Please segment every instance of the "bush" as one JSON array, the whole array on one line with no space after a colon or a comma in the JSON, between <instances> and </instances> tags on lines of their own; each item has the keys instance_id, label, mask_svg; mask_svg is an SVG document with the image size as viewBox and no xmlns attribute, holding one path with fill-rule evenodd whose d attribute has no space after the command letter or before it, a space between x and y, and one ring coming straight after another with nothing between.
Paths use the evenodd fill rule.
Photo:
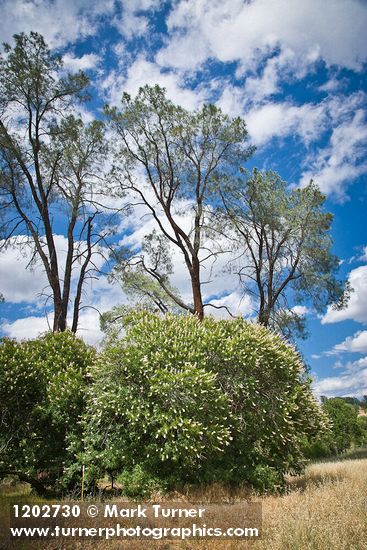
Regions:
<instances>
[{"instance_id":1,"label":"bush","mask_svg":"<svg viewBox=\"0 0 367 550\"><path fill-rule=\"evenodd\" d=\"M306 440L304 444L304 453L306 458L311 459L325 458L330 456L333 454L332 445L332 440L331 433L329 432L311 440Z\"/></svg>"},{"instance_id":2,"label":"bush","mask_svg":"<svg viewBox=\"0 0 367 550\"><path fill-rule=\"evenodd\" d=\"M167 486L161 478L153 476L145 471L141 465L137 465L130 470L127 470L120 474L117 479L118 483L122 485L122 491L124 496L137 500L143 500L150 497L154 493L163 493L167 491Z\"/></svg>"},{"instance_id":3,"label":"bush","mask_svg":"<svg viewBox=\"0 0 367 550\"><path fill-rule=\"evenodd\" d=\"M326 412L332 423L331 447L332 451L339 453L349 448L355 441L358 436L358 410L354 405L347 403L344 399L336 397L337 398L331 398L324 402L323 407L324 411Z\"/></svg>"},{"instance_id":4,"label":"bush","mask_svg":"<svg viewBox=\"0 0 367 550\"><path fill-rule=\"evenodd\" d=\"M0 412L2 420L0 427L0 447L2 451L0 462L0 474L10 473L30 482L37 491L44 493L47 486L60 489L72 486L75 480L67 476L65 468L75 462L75 458L68 448L74 439L80 440L82 436L79 422L84 405L86 378L86 373L94 358L94 350L90 348L70 332L49 333L35 340L20 342L6 338L1 341L0 348Z\"/></svg>"},{"instance_id":5,"label":"bush","mask_svg":"<svg viewBox=\"0 0 367 550\"><path fill-rule=\"evenodd\" d=\"M336 397L323 400L322 407L330 422L331 430L322 434L316 438L308 441L305 445L305 455L312 459L325 457L335 455L344 451L355 445L359 446L367 443L367 418L358 416L359 407L355 405L352 398L344 398Z\"/></svg>"},{"instance_id":6,"label":"bush","mask_svg":"<svg viewBox=\"0 0 367 550\"><path fill-rule=\"evenodd\" d=\"M297 472L303 468L302 442L306 436L317 435L327 423L312 395L302 362L293 347L265 328L242 320L218 321L208 317L201 323L194 316L180 317L169 315L161 317L141 312L125 317L125 338L110 337L92 373L94 381L90 389L88 410L84 420L86 453L85 458L91 479L103 475L106 471L115 475L125 470L132 471L138 464L148 476L163 480L168 488L184 482L195 483L217 481L236 483L246 481L262 489L280 484L286 471Z\"/></svg>"},{"instance_id":7,"label":"bush","mask_svg":"<svg viewBox=\"0 0 367 550\"><path fill-rule=\"evenodd\" d=\"M361 416L357 418L357 436L356 441L358 445L362 446L367 445L367 416Z\"/></svg>"}]
</instances>

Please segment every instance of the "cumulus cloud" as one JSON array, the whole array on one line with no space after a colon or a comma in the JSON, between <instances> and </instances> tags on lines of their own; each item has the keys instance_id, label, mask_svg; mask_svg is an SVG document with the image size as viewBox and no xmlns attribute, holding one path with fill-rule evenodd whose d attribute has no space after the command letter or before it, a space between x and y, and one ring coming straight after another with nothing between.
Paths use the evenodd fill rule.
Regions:
<instances>
[{"instance_id":1,"label":"cumulus cloud","mask_svg":"<svg viewBox=\"0 0 367 550\"><path fill-rule=\"evenodd\" d=\"M304 172L301 179L301 185L306 185L311 178L315 180L323 192L327 194L333 193L340 199L345 198L345 189L348 183L349 183L367 171L367 162L365 161L367 132L367 128L366 115L364 109L358 109L353 115L351 119L341 123L333 128L329 144L325 148L321 149L311 161L311 168Z\"/></svg>"},{"instance_id":2,"label":"cumulus cloud","mask_svg":"<svg viewBox=\"0 0 367 550\"><path fill-rule=\"evenodd\" d=\"M2 331L5 336L19 340L24 340L36 338L43 333L52 329L52 314L48 318L45 316L31 316L18 319L12 322L8 321L3 322L0 326ZM103 336L103 334L99 327L99 313L90 309L88 312L82 312L80 316L80 320L77 334L87 342L92 345L98 346ZM70 318L68 322L69 327L72 321Z\"/></svg>"},{"instance_id":3,"label":"cumulus cloud","mask_svg":"<svg viewBox=\"0 0 367 550\"><path fill-rule=\"evenodd\" d=\"M79 58L69 53L68 53L63 56L64 66L67 69L74 72L81 70L84 71L96 67L100 60L100 57L92 53L88 54L84 54L83 56Z\"/></svg>"},{"instance_id":4,"label":"cumulus cloud","mask_svg":"<svg viewBox=\"0 0 367 550\"><path fill-rule=\"evenodd\" d=\"M292 308L292 311L297 315L303 316L311 312L310 311L306 306L301 305L297 305Z\"/></svg>"},{"instance_id":5,"label":"cumulus cloud","mask_svg":"<svg viewBox=\"0 0 367 550\"><path fill-rule=\"evenodd\" d=\"M363 251L361 255L358 259L360 261L366 261L367 263L367 246L365 246L364 248L363 246Z\"/></svg>"},{"instance_id":6,"label":"cumulus cloud","mask_svg":"<svg viewBox=\"0 0 367 550\"><path fill-rule=\"evenodd\" d=\"M197 51L197 65L201 64L206 58L213 57L223 62L240 61L245 67L252 68L263 57L278 48L285 48L293 52L302 64L311 63L321 58L329 65L339 65L358 70L366 57L367 41L364 30L367 22L367 13L364 4L356 0L341 2L337 0L310 0L306 2L301 0L287 1L256 0L251 2L211 0L181 0L174 7L167 20L167 25L171 35L171 39L158 55L159 62L174 67L182 67L184 63L184 54L177 56L177 42L188 53L186 67L191 68L193 64L192 52ZM182 40L184 34L186 39Z\"/></svg>"},{"instance_id":7,"label":"cumulus cloud","mask_svg":"<svg viewBox=\"0 0 367 550\"><path fill-rule=\"evenodd\" d=\"M361 397L367 394L367 368L362 368L361 370L349 372L347 371L343 372L340 376L328 377L314 383L314 390L317 395L324 395L328 397L345 396L352 396Z\"/></svg>"},{"instance_id":8,"label":"cumulus cloud","mask_svg":"<svg viewBox=\"0 0 367 550\"><path fill-rule=\"evenodd\" d=\"M322 104L316 105L306 103L300 106L293 105L288 102L270 102L262 106L251 110L246 116L246 120L250 136L256 145L263 145L275 137L281 138L290 135L298 135L305 143L309 143L313 139L317 138L325 127L326 119L325 107Z\"/></svg>"},{"instance_id":9,"label":"cumulus cloud","mask_svg":"<svg viewBox=\"0 0 367 550\"><path fill-rule=\"evenodd\" d=\"M40 304L46 299L41 297L47 292L48 284L46 275L39 264L28 267L32 257L32 248L27 245L28 240L24 235L11 239L9 248L1 250L0 255L0 286L7 302L16 303L25 303ZM55 235L54 238L61 264L65 262L67 242L65 238L60 235Z\"/></svg>"},{"instance_id":10,"label":"cumulus cloud","mask_svg":"<svg viewBox=\"0 0 367 550\"><path fill-rule=\"evenodd\" d=\"M26 269L31 257L31 248L24 247L21 254L18 248L12 247L0 252L0 288L5 297L7 303L20 304L24 306L30 305L38 311L46 311L44 315L22 317L14 321L2 321L1 328L4 335L21 339L26 338L32 338L49 329L49 322L52 326L52 313L48 312L52 301L46 299L50 292L46 275L41 265L36 264L32 270ZM127 297L118 285L113 285L108 281L106 276L102 276L98 279L87 279L84 283L78 333L87 341L95 345L101 338L102 334L99 328L99 314L112 308L113 306L127 301ZM63 235L53 235L58 253L59 265L63 265L66 257L67 241ZM74 295L76 282L80 267L76 265L72 280L72 300ZM103 256L95 255L96 268L101 268L104 262ZM68 326L72 325L72 319L68 318ZM17 238L24 241L24 237Z\"/></svg>"},{"instance_id":11,"label":"cumulus cloud","mask_svg":"<svg viewBox=\"0 0 367 550\"><path fill-rule=\"evenodd\" d=\"M48 322L46 316L31 316L19 319L12 322L6 321L1 324L1 328L5 336L6 336L20 340L36 338L41 334L49 330L52 325L52 320Z\"/></svg>"},{"instance_id":12,"label":"cumulus cloud","mask_svg":"<svg viewBox=\"0 0 367 550\"><path fill-rule=\"evenodd\" d=\"M205 101L205 91L200 89L195 91L185 86L185 81L182 76L174 72L163 71L157 64L149 61L144 56L140 56L128 67L126 75L123 68L119 71L114 71L107 76L102 85L111 103L118 104L124 91L136 96L140 86L157 84L166 89L168 98L188 109L195 109Z\"/></svg>"},{"instance_id":13,"label":"cumulus cloud","mask_svg":"<svg viewBox=\"0 0 367 550\"><path fill-rule=\"evenodd\" d=\"M348 279L353 290L348 304L346 308L341 310L336 310L329 306L325 315L321 320L322 324L334 323L346 320L352 320L363 323L367 323L367 265L363 265L351 271L349 275Z\"/></svg>"},{"instance_id":14,"label":"cumulus cloud","mask_svg":"<svg viewBox=\"0 0 367 550\"><path fill-rule=\"evenodd\" d=\"M210 307L206 307L205 312L217 318L225 319L229 319L233 316L246 317L248 318L252 316L254 311L254 305L250 296L241 294L238 290L234 291L219 298L211 300L210 303L213 304L214 308Z\"/></svg>"},{"instance_id":15,"label":"cumulus cloud","mask_svg":"<svg viewBox=\"0 0 367 550\"><path fill-rule=\"evenodd\" d=\"M347 337L342 343L336 344L333 348L333 352L352 352L367 353L367 330L357 332L352 336Z\"/></svg>"},{"instance_id":16,"label":"cumulus cloud","mask_svg":"<svg viewBox=\"0 0 367 550\"><path fill-rule=\"evenodd\" d=\"M344 364L339 361L334 365L334 368L342 369L341 375L328 377L314 382L314 389L317 395L326 395L327 397L340 396L353 396L360 397L367 394L367 356L366 356L354 361L349 361Z\"/></svg>"},{"instance_id":17,"label":"cumulus cloud","mask_svg":"<svg viewBox=\"0 0 367 550\"><path fill-rule=\"evenodd\" d=\"M7 301L18 304L24 302L33 303L39 300L46 283L45 279L33 270L26 270L26 267L29 262L29 257L20 255L19 251L13 248L11 248L6 251L1 252L0 257L1 261L0 274L0 285L1 291L4 295Z\"/></svg>"},{"instance_id":18,"label":"cumulus cloud","mask_svg":"<svg viewBox=\"0 0 367 550\"><path fill-rule=\"evenodd\" d=\"M304 70L302 70L298 61L293 51L288 48L284 48L279 54L269 58L266 62L261 75L249 76L246 78L244 91L246 96L250 98L252 102L257 103L262 101L266 98L275 94L280 91L280 83L292 75L298 74L299 77L304 76ZM237 70L237 76L241 73Z\"/></svg>"},{"instance_id":19,"label":"cumulus cloud","mask_svg":"<svg viewBox=\"0 0 367 550\"><path fill-rule=\"evenodd\" d=\"M108 282L106 277L102 277L96 281L90 281L84 288L83 301L88 306L82 308L80 312L78 328L77 334L87 342L92 345L98 346L102 339L103 334L100 328L100 314L111 309L115 305L127 302L127 297L118 285L112 285ZM4 320L0 326L3 335L21 340L35 338L52 327L53 318L51 311L43 315L22 317L14 321ZM72 319L69 315L67 322L69 328L72 324Z\"/></svg>"},{"instance_id":20,"label":"cumulus cloud","mask_svg":"<svg viewBox=\"0 0 367 550\"><path fill-rule=\"evenodd\" d=\"M202 36L199 29L196 29L187 34L175 35L174 39L170 41L167 47L158 51L155 59L158 65L162 67L169 67L184 71L197 70L201 62L204 62L209 55L209 49ZM194 43L196 47L192 47Z\"/></svg>"},{"instance_id":21,"label":"cumulus cloud","mask_svg":"<svg viewBox=\"0 0 367 550\"><path fill-rule=\"evenodd\" d=\"M107 0L102 3L95 0L39 0L35 2L24 0L4 0L2 4L2 23L0 37L1 41L11 41L13 33L36 31L42 34L50 46L55 47L64 46L68 43L76 41L81 38L94 34L102 16L112 12L114 5L113 0Z\"/></svg>"},{"instance_id":22,"label":"cumulus cloud","mask_svg":"<svg viewBox=\"0 0 367 550\"><path fill-rule=\"evenodd\" d=\"M146 34L149 28L149 19L147 16L147 12L152 12L158 9L161 4L160 0L119 0L118 3L121 9L121 14L114 16L113 23L120 33L127 38L132 38Z\"/></svg>"}]
</instances>

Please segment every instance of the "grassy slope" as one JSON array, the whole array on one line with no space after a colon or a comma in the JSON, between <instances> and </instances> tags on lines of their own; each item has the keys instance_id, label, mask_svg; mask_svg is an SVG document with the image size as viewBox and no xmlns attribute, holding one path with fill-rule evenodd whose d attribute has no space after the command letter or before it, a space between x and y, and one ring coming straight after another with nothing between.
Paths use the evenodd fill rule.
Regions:
<instances>
[{"instance_id":1,"label":"grassy slope","mask_svg":"<svg viewBox=\"0 0 367 550\"><path fill-rule=\"evenodd\" d=\"M71 548L76 549L129 548L138 550L147 548L162 549L179 549L216 550L250 548L254 550L322 550L329 548L335 550L367 550L367 458L358 458L364 455L358 452L352 459L317 463L308 466L304 476L289 480L289 493L283 496L266 496L261 498L263 505L263 539L250 543L244 543L224 541L208 541L179 543L140 541L123 542L119 541L72 541L70 545L41 542L23 546L18 543L12 548L52 549ZM1 512L0 521L2 526L7 523L9 503L23 503L27 495L9 487L1 495ZM222 498L227 501L225 492L213 487L211 493L190 495L190 501L203 497L207 500Z\"/></svg>"}]
</instances>

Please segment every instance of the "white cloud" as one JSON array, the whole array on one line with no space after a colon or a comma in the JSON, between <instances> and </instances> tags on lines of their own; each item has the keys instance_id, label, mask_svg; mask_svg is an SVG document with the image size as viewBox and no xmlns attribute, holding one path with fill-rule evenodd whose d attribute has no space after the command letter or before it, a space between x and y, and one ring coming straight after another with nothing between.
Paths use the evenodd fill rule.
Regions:
<instances>
[{"instance_id":1,"label":"white cloud","mask_svg":"<svg viewBox=\"0 0 367 550\"><path fill-rule=\"evenodd\" d=\"M296 106L286 102L281 103L271 102L252 110L245 117L250 135L254 143L258 145L263 145L275 137L285 137L290 134L299 136L306 143L319 136L325 127L326 121L326 115L325 108L322 104L316 105L307 103L301 106Z\"/></svg>"},{"instance_id":2,"label":"white cloud","mask_svg":"<svg viewBox=\"0 0 367 550\"><path fill-rule=\"evenodd\" d=\"M254 103L259 102L272 95L280 91L280 80L284 80L288 76L292 74L304 75L304 72L301 68L297 60L293 51L288 48L283 50L277 55L271 57L267 60L261 76L247 76L245 83L245 96L250 98Z\"/></svg>"},{"instance_id":3,"label":"white cloud","mask_svg":"<svg viewBox=\"0 0 367 550\"><path fill-rule=\"evenodd\" d=\"M366 261L367 263L367 246L365 246L364 248L363 246L363 251L361 256L357 259L360 261Z\"/></svg>"},{"instance_id":4,"label":"white cloud","mask_svg":"<svg viewBox=\"0 0 367 550\"><path fill-rule=\"evenodd\" d=\"M333 348L333 352L352 352L367 353L367 330L357 332L352 336L347 337L344 341L339 344L336 344Z\"/></svg>"},{"instance_id":5,"label":"white cloud","mask_svg":"<svg viewBox=\"0 0 367 550\"><path fill-rule=\"evenodd\" d=\"M96 30L101 15L111 13L114 4L113 0L107 0L102 3L95 0L40 0L36 2L24 0L5 0L2 4L2 23L0 37L1 41L11 41L13 33L36 31L42 34L49 45L53 47L63 46L68 43L93 34Z\"/></svg>"},{"instance_id":6,"label":"white cloud","mask_svg":"<svg viewBox=\"0 0 367 550\"><path fill-rule=\"evenodd\" d=\"M304 172L301 179L301 186L307 184L311 178L315 180L323 192L327 194L333 193L340 199L345 198L345 189L348 183L349 183L367 171L367 162L365 161L367 132L367 124L364 110L358 109L354 114L352 119L341 123L333 129L329 145L325 148L320 150L314 159L310 162L311 168Z\"/></svg>"},{"instance_id":7,"label":"white cloud","mask_svg":"<svg viewBox=\"0 0 367 550\"><path fill-rule=\"evenodd\" d=\"M85 285L83 296L84 301L83 303L91 307L82 308L80 312L77 334L87 342L92 345L98 346L102 339L103 334L100 328L100 314L111 309L115 305L127 302L127 298L118 285L112 285L108 282L106 277L102 277L98 280ZM4 320L0 326L2 333L6 336L21 340L35 338L52 327L53 319L52 311L45 315L23 317L13 321ZM69 316L67 320L67 325L71 327L73 319Z\"/></svg>"},{"instance_id":8,"label":"white cloud","mask_svg":"<svg viewBox=\"0 0 367 550\"><path fill-rule=\"evenodd\" d=\"M174 67L182 67L183 53L176 58L177 47L176 42L184 46L188 54L187 67L192 68L192 51L198 51L197 64L201 64L206 58L214 57L223 62L239 61L249 67L278 47L293 51L302 64L311 63L321 57L329 66L334 64L358 70L366 57L367 45L365 29L367 21L367 12L362 2L355 0L344 2L337 0L293 0L290 4L289 0L255 0L249 3L238 0L225 1L221 0L182 0L175 5L168 18L167 23L171 36L170 42L165 46L158 59ZM185 33L187 38L183 44L182 37Z\"/></svg>"},{"instance_id":9,"label":"white cloud","mask_svg":"<svg viewBox=\"0 0 367 550\"><path fill-rule=\"evenodd\" d=\"M22 235L11 240L14 245L0 251L0 286L7 302L18 303L25 302L35 304L39 304L45 300L41 296L44 291L47 293L48 284L46 275L39 264L32 265L32 269L26 269L32 258L32 248L26 245L28 239ZM62 235L54 235L55 244L58 251L58 257L61 266L65 262L67 242Z\"/></svg>"},{"instance_id":10,"label":"white cloud","mask_svg":"<svg viewBox=\"0 0 367 550\"><path fill-rule=\"evenodd\" d=\"M209 55L209 49L203 40L199 29L188 34L177 35L168 45L166 49L161 49L156 56L156 61L160 66L173 68L185 71L198 69L198 65L206 59ZM194 43L196 47L192 47Z\"/></svg>"},{"instance_id":11,"label":"white cloud","mask_svg":"<svg viewBox=\"0 0 367 550\"><path fill-rule=\"evenodd\" d=\"M18 250L13 248L10 248L0 253L0 288L7 302L18 303L24 302L33 303L38 301L46 282L44 278L34 271L25 269L30 259L29 255L22 256Z\"/></svg>"},{"instance_id":12,"label":"white cloud","mask_svg":"<svg viewBox=\"0 0 367 550\"><path fill-rule=\"evenodd\" d=\"M31 272L26 267L31 257L31 248L24 248L22 255L17 248L10 247L0 253L0 287L7 303L30 305L38 312L49 308L53 304L49 299L46 307L46 296L50 294L47 278L41 265L36 264ZM101 276L98 280L92 279L86 279L83 290L78 333L88 342L96 345L101 338L102 334L99 328L99 312L102 313L127 300L126 296L118 285L113 285L108 281L106 276ZM0 328L4 334L16 338L32 338L47 330L49 326L46 315L22 317L14 321L3 321ZM62 235L54 235L61 273L66 256L67 241ZM71 300L73 300L76 282L79 272L80 266L75 265L72 280L72 287ZM94 261L97 267L101 268L104 262L103 256L95 255ZM48 318L51 325L53 320L52 313L48 312ZM68 327L72 325L72 319L68 317ZM17 239L24 240L21 236Z\"/></svg>"},{"instance_id":13,"label":"white cloud","mask_svg":"<svg viewBox=\"0 0 367 550\"><path fill-rule=\"evenodd\" d=\"M79 336L88 343L97 347L98 347L104 335L100 328L100 320L98 312L94 310L91 309L81 312L78 326L77 335Z\"/></svg>"},{"instance_id":14,"label":"white cloud","mask_svg":"<svg viewBox=\"0 0 367 550\"><path fill-rule=\"evenodd\" d=\"M64 66L67 69L74 72L80 70L84 71L96 67L100 60L100 57L93 53L89 54L85 54L80 58L68 53L63 56Z\"/></svg>"},{"instance_id":15,"label":"white cloud","mask_svg":"<svg viewBox=\"0 0 367 550\"><path fill-rule=\"evenodd\" d=\"M321 324L334 323L350 319L358 322L365 323L367 322L367 265L364 265L352 270L349 275L348 279L353 290L348 304L346 308L341 310L336 310L329 306L326 313L322 319Z\"/></svg>"},{"instance_id":16,"label":"white cloud","mask_svg":"<svg viewBox=\"0 0 367 550\"><path fill-rule=\"evenodd\" d=\"M152 85L157 84L166 89L168 98L188 109L194 109L203 103L206 93L202 90L194 91L185 87L185 82L180 75L174 72L163 72L158 65L146 60L143 56L139 56L128 68L126 76L121 68L121 73L117 71L113 71L104 81L103 86L112 104L118 104L124 91L129 93L135 97L140 87L146 84Z\"/></svg>"},{"instance_id":17,"label":"white cloud","mask_svg":"<svg viewBox=\"0 0 367 550\"><path fill-rule=\"evenodd\" d=\"M146 34L149 28L149 19L147 16L147 12L152 12L159 8L161 3L160 0L120 0L120 5L122 9L122 13L114 18L113 22L115 26L123 36L130 38Z\"/></svg>"},{"instance_id":18,"label":"white cloud","mask_svg":"<svg viewBox=\"0 0 367 550\"><path fill-rule=\"evenodd\" d=\"M309 152L302 163L302 171L299 183L301 187L306 186L312 178L324 193L332 195L340 201L345 200L348 186L357 178L367 172L367 138L366 95L360 91L347 96L343 94L330 95L318 103L305 103L297 106L289 100L277 101L264 99L276 89L277 84L272 73L270 80L255 79L247 78L245 87L235 86L229 83L222 82L222 93L217 103L227 114L244 117L252 142L260 147L267 146L272 139L298 138L307 148ZM321 147L315 148L311 145L321 143ZM247 88L252 93L245 93ZM259 84L259 91L255 88Z\"/></svg>"},{"instance_id":19,"label":"white cloud","mask_svg":"<svg viewBox=\"0 0 367 550\"><path fill-rule=\"evenodd\" d=\"M292 311L297 315L303 316L311 312L310 311L306 306L301 305L297 305L292 308Z\"/></svg>"},{"instance_id":20,"label":"white cloud","mask_svg":"<svg viewBox=\"0 0 367 550\"><path fill-rule=\"evenodd\" d=\"M49 320L50 325L49 325L45 316L31 316L19 319L12 322L6 321L2 323L1 328L5 336L18 339L19 340L36 338L42 333L46 332L52 325L52 319Z\"/></svg>"},{"instance_id":21,"label":"white cloud","mask_svg":"<svg viewBox=\"0 0 367 550\"><path fill-rule=\"evenodd\" d=\"M35 338L52 328L52 316L50 313L48 320L46 316L31 316L18 319L12 322L8 321L3 322L0 327L5 336L19 340L26 340ZM103 334L99 327L99 313L90 309L88 312L81 312L77 334L87 342L92 345L97 346L103 338ZM71 326L71 318L68 325Z\"/></svg>"},{"instance_id":22,"label":"white cloud","mask_svg":"<svg viewBox=\"0 0 367 550\"><path fill-rule=\"evenodd\" d=\"M245 97L243 88L238 86L234 86L228 82L222 82L222 91L220 97L216 103L218 107L222 109L225 113L231 116L244 116L245 109L248 103L246 97ZM246 124L248 120L246 115Z\"/></svg>"},{"instance_id":23,"label":"white cloud","mask_svg":"<svg viewBox=\"0 0 367 550\"><path fill-rule=\"evenodd\" d=\"M345 79L339 79L335 76L333 76L322 85L319 88L320 91L335 93L341 89L347 84L347 80Z\"/></svg>"},{"instance_id":24,"label":"white cloud","mask_svg":"<svg viewBox=\"0 0 367 550\"><path fill-rule=\"evenodd\" d=\"M328 397L345 396L355 396L360 397L367 394L367 368L362 368L361 370L350 372L344 372L339 376L325 378L314 383L314 390L317 395L324 395Z\"/></svg>"},{"instance_id":25,"label":"white cloud","mask_svg":"<svg viewBox=\"0 0 367 550\"><path fill-rule=\"evenodd\" d=\"M210 300L210 303L220 309L210 307L206 307L205 310L206 314L210 314L217 318L230 319L231 315L228 313L228 309L233 316L250 317L254 311L254 306L250 296L241 294L236 290L218 299Z\"/></svg>"},{"instance_id":26,"label":"white cloud","mask_svg":"<svg viewBox=\"0 0 367 550\"><path fill-rule=\"evenodd\" d=\"M355 361L348 363L347 362L346 368L347 366L347 370L353 370L362 368L367 367L367 356L364 357L359 359Z\"/></svg>"},{"instance_id":27,"label":"white cloud","mask_svg":"<svg viewBox=\"0 0 367 550\"><path fill-rule=\"evenodd\" d=\"M314 384L315 392L319 395L325 395L329 397L338 396L357 396L359 397L367 394L367 356L360 359L342 364L339 360L334 366L334 368L343 369L342 373L338 376L333 376L318 380Z\"/></svg>"}]
</instances>

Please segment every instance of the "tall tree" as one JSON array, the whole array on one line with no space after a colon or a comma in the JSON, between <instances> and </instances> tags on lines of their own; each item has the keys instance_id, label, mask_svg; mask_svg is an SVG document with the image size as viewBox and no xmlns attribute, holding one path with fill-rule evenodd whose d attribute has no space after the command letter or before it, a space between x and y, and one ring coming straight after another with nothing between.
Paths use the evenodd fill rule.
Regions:
<instances>
[{"instance_id":1,"label":"tall tree","mask_svg":"<svg viewBox=\"0 0 367 550\"><path fill-rule=\"evenodd\" d=\"M304 318L294 306L304 304L313 306L317 312L322 313L328 304L336 304L336 307L343 307L348 295L348 288L335 277L340 263L338 259L331 251L332 243L330 232L333 216L324 210L325 197L313 182L303 189L289 188L276 172L261 172L255 169L252 173L243 173L244 177L239 179L236 189L229 195L222 194L223 209L218 229L232 235L237 258L234 263L245 293L253 295L257 306L257 319L260 324L279 329L288 336L295 332L300 336L304 335ZM233 234L228 232L228 227L235 229Z\"/></svg>"},{"instance_id":2,"label":"tall tree","mask_svg":"<svg viewBox=\"0 0 367 550\"><path fill-rule=\"evenodd\" d=\"M146 210L155 221L156 230L146 236L141 253L125 262L131 273L131 265L135 265L156 280L169 297L181 308L203 318L205 305L202 294L203 277L201 268L219 252L208 246L208 240L205 234L208 212L218 205L220 189L223 193L229 189L231 174L236 173L253 151L246 143L248 137L245 122L239 118L230 118L214 105L205 105L199 110L190 112L172 103L165 95L165 90L157 86L144 86L133 100L126 92L122 99L122 109L106 108L106 112L116 136L117 141L114 174L120 190L145 206ZM182 256L191 284L193 302L187 303L173 290L168 281L173 269L169 247L175 247Z\"/></svg>"},{"instance_id":3,"label":"tall tree","mask_svg":"<svg viewBox=\"0 0 367 550\"><path fill-rule=\"evenodd\" d=\"M83 285L86 279L96 267L93 261L93 257L106 233L97 229L97 220L101 211L96 200L96 189L100 184L101 163L106 150L103 123L95 121L85 125L80 118L74 116L76 101L87 99L86 88L89 80L82 72L67 74L63 68L62 59L50 51L40 34L33 32L14 36L16 46L4 45L4 54L0 59L0 206L5 213L2 219L2 246L19 245L32 247L32 259L41 262L47 276L54 308L53 331L64 331L67 326L67 317L70 309L72 280L74 276L76 283L75 295L72 310L72 331L77 330ZM63 262L56 246L55 226L62 219L66 222L66 256Z\"/></svg>"}]
</instances>

